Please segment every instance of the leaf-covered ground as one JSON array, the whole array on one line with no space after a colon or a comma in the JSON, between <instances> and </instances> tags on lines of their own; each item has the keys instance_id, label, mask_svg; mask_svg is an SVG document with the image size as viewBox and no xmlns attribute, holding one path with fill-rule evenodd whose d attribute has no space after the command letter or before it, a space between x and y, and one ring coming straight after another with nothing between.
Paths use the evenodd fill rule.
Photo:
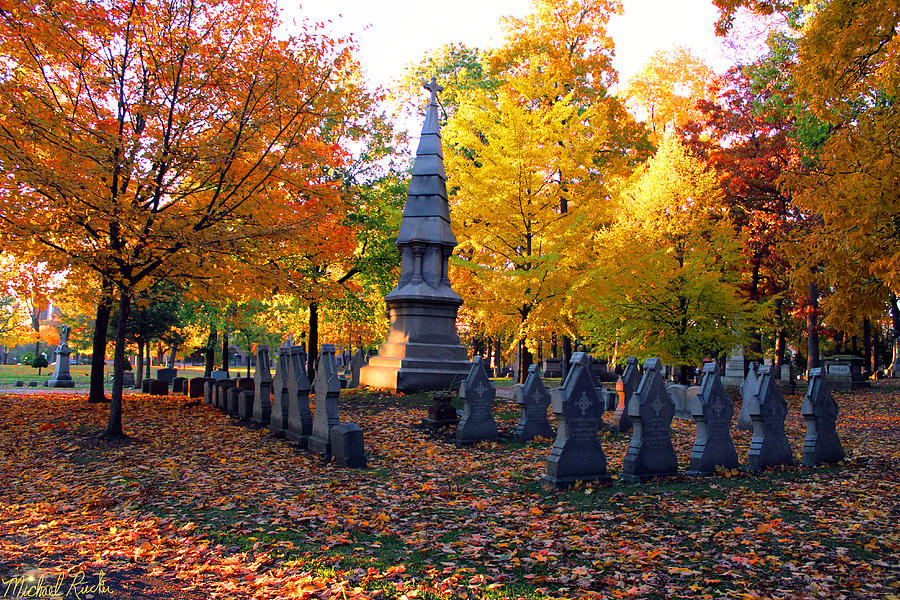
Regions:
<instances>
[{"instance_id":1,"label":"leaf-covered ground","mask_svg":"<svg viewBox=\"0 0 900 600\"><path fill-rule=\"evenodd\" d=\"M701 479L683 477L633 486L622 484L550 493L540 485L550 440L522 446L509 440L462 449L417 426L426 413L427 397L375 393L341 396L342 420L356 422L364 429L370 469L349 471L298 449L262 430L241 427L211 407L187 405L186 397L127 396L125 406L126 442L113 444L99 440L107 410L87 403L85 396L54 394L0 396L0 580L22 575L104 574L111 593L94 598L620 598L891 598L900 589L900 489L900 390L895 382L879 382L873 391L835 394L842 410L838 430L849 458L839 465L817 469L791 468L754 475L732 473ZM618 475L630 434L601 433L612 475ZM789 397L788 431L798 462L804 431L797 396ZM674 434L682 470L686 470L694 429L692 422L674 421ZM511 436L519 413L513 402L500 400L495 407L502 435ZM750 434L736 431L737 450L745 463Z\"/></svg>"}]
</instances>

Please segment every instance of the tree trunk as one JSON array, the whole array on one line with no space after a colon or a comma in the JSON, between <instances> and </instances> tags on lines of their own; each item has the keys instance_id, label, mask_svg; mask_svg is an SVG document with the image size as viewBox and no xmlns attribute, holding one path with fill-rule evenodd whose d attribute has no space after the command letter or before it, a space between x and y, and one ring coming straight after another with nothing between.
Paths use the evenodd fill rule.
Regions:
<instances>
[{"instance_id":1,"label":"tree trunk","mask_svg":"<svg viewBox=\"0 0 900 600\"><path fill-rule=\"evenodd\" d=\"M222 351L222 369L225 373L227 379L229 376L229 340L228 333L227 329L223 330Z\"/></svg>"},{"instance_id":2,"label":"tree trunk","mask_svg":"<svg viewBox=\"0 0 900 600\"><path fill-rule=\"evenodd\" d=\"M873 360L872 333L871 323L868 317L865 317L863 321L863 344L864 348L865 370L869 375L873 374L875 371Z\"/></svg>"},{"instance_id":3,"label":"tree trunk","mask_svg":"<svg viewBox=\"0 0 900 600\"><path fill-rule=\"evenodd\" d=\"M519 366L517 383L524 383L527 377L528 369L531 365L533 361L532 353L528 349L525 340L523 339L518 341L518 359Z\"/></svg>"},{"instance_id":4,"label":"tree trunk","mask_svg":"<svg viewBox=\"0 0 900 600\"><path fill-rule=\"evenodd\" d=\"M119 310L114 357L113 381L108 424L105 435L106 439L120 439L125 437L122 426L123 374L124 370L126 339L126 328L131 306L130 290L122 290L119 305Z\"/></svg>"},{"instance_id":5,"label":"tree trunk","mask_svg":"<svg viewBox=\"0 0 900 600\"><path fill-rule=\"evenodd\" d=\"M209 378L214 368L214 357L217 338L217 331L215 325L210 325L210 331L205 350L205 366L204 377Z\"/></svg>"},{"instance_id":6,"label":"tree trunk","mask_svg":"<svg viewBox=\"0 0 900 600\"><path fill-rule=\"evenodd\" d=\"M96 403L109 401L104 392L105 358L109 321L112 309L112 297L110 292L104 290L98 304L95 319L90 377L90 387L88 403Z\"/></svg>"},{"instance_id":7,"label":"tree trunk","mask_svg":"<svg viewBox=\"0 0 900 600\"><path fill-rule=\"evenodd\" d=\"M146 344L146 355L145 370L146 368L145 374L147 379L151 379L151 368L152 362L151 349L151 345L149 341Z\"/></svg>"},{"instance_id":8,"label":"tree trunk","mask_svg":"<svg viewBox=\"0 0 900 600\"><path fill-rule=\"evenodd\" d=\"M138 353L136 369L135 384L135 389L141 389L141 386L143 378L144 369L145 353L144 354L145 346L143 340L138 341Z\"/></svg>"},{"instance_id":9,"label":"tree trunk","mask_svg":"<svg viewBox=\"0 0 900 600\"><path fill-rule=\"evenodd\" d=\"M572 340L567 336L562 336L562 377L564 381L568 373L569 368L572 355Z\"/></svg>"},{"instance_id":10,"label":"tree trunk","mask_svg":"<svg viewBox=\"0 0 900 600\"><path fill-rule=\"evenodd\" d=\"M501 367L506 366L502 364L501 343L499 339L494 339L494 357L495 367L499 369Z\"/></svg>"},{"instance_id":11,"label":"tree trunk","mask_svg":"<svg viewBox=\"0 0 900 600\"><path fill-rule=\"evenodd\" d=\"M892 349L892 366L891 364L892 376L895 378L900 377L900 306L898 306L898 296L892 293L889 298L890 302L890 312L892 320L893 340Z\"/></svg>"},{"instance_id":12,"label":"tree trunk","mask_svg":"<svg viewBox=\"0 0 900 600\"><path fill-rule=\"evenodd\" d=\"M487 366L491 368L495 366L493 363L493 342L491 338L488 338L486 342L486 355L485 362ZM495 374L496 377L496 371Z\"/></svg>"},{"instance_id":13,"label":"tree trunk","mask_svg":"<svg viewBox=\"0 0 900 600\"><path fill-rule=\"evenodd\" d=\"M758 328L753 327L749 329L750 344L748 348L751 359L758 359L762 358L762 352L761 333ZM753 267L751 273L750 301L759 303L760 262L758 257L753 259Z\"/></svg>"},{"instance_id":14,"label":"tree trunk","mask_svg":"<svg viewBox=\"0 0 900 600\"><path fill-rule=\"evenodd\" d=\"M819 341L818 328L819 314L818 300L819 296L818 289L815 283L809 283L807 318L807 346L808 350L807 367L807 373L811 368L816 368L820 366L819 351Z\"/></svg>"},{"instance_id":15,"label":"tree trunk","mask_svg":"<svg viewBox=\"0 0 900 600\"><path fill-rule=\"evenodd\" d=\"M316 301L309 304L309 339L307 355L307 371L308 377L311 382L315 380L315 368L318 357L319 336L318 327L318 313L319 305Z\"/></svg>"}]
</instances>

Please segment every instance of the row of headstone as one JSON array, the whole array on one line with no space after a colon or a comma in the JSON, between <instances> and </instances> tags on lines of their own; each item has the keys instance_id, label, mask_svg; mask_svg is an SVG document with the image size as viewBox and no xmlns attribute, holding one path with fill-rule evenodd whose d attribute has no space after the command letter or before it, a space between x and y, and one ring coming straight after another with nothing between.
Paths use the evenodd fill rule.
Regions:
<instances>
[{"instance_id":1,"label":"row of headstone","mask_svg":"<svg viewBox=\"0 0 900 600\"><path fill-rule=\"evenodd\" d=\"M562 387L554 390L552 396L553 410L558 419L557 438L547 460L546 483L557 488L568 487L576 481L608 481L606 459L596 434L603 412L603 405L588 374L590 356L577 352L572 359L573 366ZM631 483L677 474L677 459L671 437L671 422L676 409L666 389L659 360L651 358L645 362L643 375L627 406L633 429L632 438L623 462L621 480ZM697 434L691 455L688 475L705 475L714 473L717 468L732 469L740 466L731 435L732 403L723 386L717 363L706 363L699 391L687 403L697 426ZM747 464L751 472L794 463L792 452L783 427L788 405L779 391L771 366L759 368L757 390L747 401L753 432ZM812 369L810 373L810 384L801 409L808 428L802 454L802 464L809 467L843 460L844 453L836 432L837 406L830 392L822 369Z\"/></svg>"},{"instance_id":2,"label":"row of headstone","mask_svg":"<svg viewBox=\"0 0 900 600\"><path fill-rule=\"evenodd\" d=\"M269 428L274 436L284 438L302 448L330 457L343 466L364 468L366 464L362 430L354 423L340 423L337 402L340 390L335 361L333 345L322 345L316 377L312 387L315 392L315 415L310 410L310 383L305 370L306 354L302 346L282 348L279 354L274 378L270 369L271 362L267 345L258 345L254 378L227 379L196 378L187 385L190 391L194 380L203 380L205 402L243 422Z\"/></svg>"}]
</instances>

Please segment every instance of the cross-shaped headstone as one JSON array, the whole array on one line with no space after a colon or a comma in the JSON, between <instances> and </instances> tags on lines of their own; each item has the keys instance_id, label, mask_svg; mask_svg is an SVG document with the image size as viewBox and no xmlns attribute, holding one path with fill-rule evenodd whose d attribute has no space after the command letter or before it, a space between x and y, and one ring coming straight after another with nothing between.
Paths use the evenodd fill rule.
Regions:
<instances>
[{"instance_id":1,"label":"cross-shaped headstone","mask_svg":"<svg viewBox=\"0 0 900 600\"><path fill-rule=\"evenodd\" d=\"M492 414L492 404L496 394L494 386L488 377L483 365L482 357L476 356L466 380L460 385L460 395L464 402L463 415L457 426L456 438L459 443L470 443L497 439L499 433L497 424Z\"/></svg>"},{"instance_id":2,"label":"cross-shaped headstone","mask_svg":"<svg viewBox=\"0 0 900 600\"><path fill-rule=\"evenodd\" d=\"M445 89L436 83L436 76L433 75L430 81L423 84L423 87L431 92L432 96L432 100L435 100L437 93L441 92Z\"/></svg>"},{"instance_id":3,"label":"cross-shaped headstone","mask_svg":"<svg viewBox=\"0 0 900 600\"><path fill-rule=\"evenodd\" d=\"M537 437L551 438L555 435L548 419L548 408L550 401L550 394L541 380L540 373L537 365L531 365L528 370L528 374L524 384L517 384L514 389L516 401L521 407L520 419L516 429L515 436L516 440L523 443L527 442Z\"/></svg>"},{"instance_id":4,"label":"cross-shaped headstone","mask_svg":"<svg viewBox=\"0 0 900 600\"><path fill-rule=\"evenodd\" d=\"M633 434L623 463L622 480L629 483L636 483L656 477L677 474L677 461L671 437L671 424L674 414L674 406L666 389L662 374L662 366L658 357L645 360L643 376L628 406L629 417L636 423L633 429Z\"/></svg>"},{"instance_id":5,"label":"cross-shaped headstone","mask_svg":"<svg viewBox=\"0 0 900 600\"><path fill-rule=\"evenodd\" d=\"M696 475L705 475L715 473L717 467L733 469L738 467L738 458L731 435L731 420L734 413L733 405L723 386L718 365L712 361L703 366L703 378L697 394L691 399L689 409L697 427L697 432L691 455L689 474Z\"/></svg>"}]
</instances>

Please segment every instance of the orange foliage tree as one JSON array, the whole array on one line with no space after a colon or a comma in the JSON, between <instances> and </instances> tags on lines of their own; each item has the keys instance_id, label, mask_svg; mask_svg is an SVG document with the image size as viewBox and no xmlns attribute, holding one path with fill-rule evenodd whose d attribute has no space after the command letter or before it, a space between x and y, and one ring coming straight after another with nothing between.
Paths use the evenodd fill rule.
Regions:
<instances>
[{"instance_id":1,"label":"orange foliage tree","mask_svg":"<svg viewBox=\"0 0 900 600\"><path fill-rule=\"evenodd\" d=\"M52 266L96 272L118 300L121 325L126 322L132 298L158 278L183 279L206 273L220 257L282 251L286 246L317 243L320 231L307 235L305 231L341 208L330 173L344 159L343 135L372 99L363 91L350 41L333 39L315 27L305 25L298 35L286 38L277 33L281 25L274 2L233 0L116 0L102 5L82 0L34 1L11 0L0 6L0 49L6 58L0 80L0 166L5 174L0 189L0 242L22 255L42 258ZM116 333L115 373L107 436L122 437L121 400L125 342L123 326Z\"/></svg>"}]
</instances>

